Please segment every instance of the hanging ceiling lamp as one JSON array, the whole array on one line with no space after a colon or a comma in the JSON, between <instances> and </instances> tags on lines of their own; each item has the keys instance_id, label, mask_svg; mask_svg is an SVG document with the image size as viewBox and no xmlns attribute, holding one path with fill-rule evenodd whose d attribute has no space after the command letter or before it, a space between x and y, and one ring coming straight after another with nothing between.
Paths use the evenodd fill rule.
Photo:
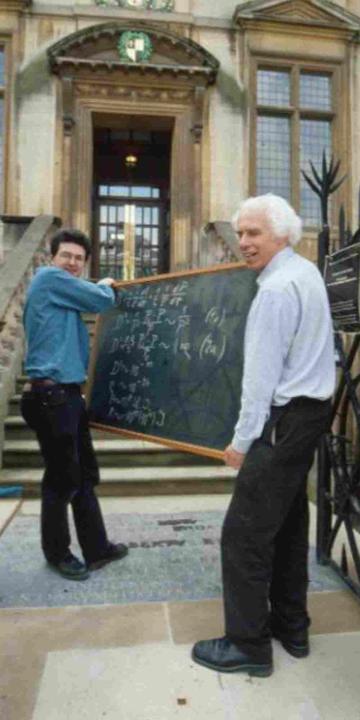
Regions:
<instances>
[{"instance_id":1,"label":"hanging ceiling lamp","mask_svg":"<svg viewBox=\"0 0 360 720\"><path fill-rule=\"evenodd\" d=\"M132 154L128 154L125 158L125 163L126 167L131 168L135 168L138 162L138 158L136 155Z\"/></svg>"}]
</instances>

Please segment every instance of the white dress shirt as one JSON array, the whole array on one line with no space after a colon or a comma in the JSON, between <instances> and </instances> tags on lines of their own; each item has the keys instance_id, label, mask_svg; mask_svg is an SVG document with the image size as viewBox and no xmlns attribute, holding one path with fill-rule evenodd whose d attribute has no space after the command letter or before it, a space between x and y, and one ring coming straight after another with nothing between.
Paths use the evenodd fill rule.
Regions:
<instances>
[{"instance_id":1,"label":"white dress shirt","mask_svg":"<svg viewBox=\"0 0 360 720\"><path fill-rule=\"evenodd\" d=\"M323 279L315 265L299 255L289 246L275 255L259 275L257 281L259 288L248 315L245 333L245 352L240 414L231 444L236 451L246 453L253 441L260 436L272 405L285 405L292 399L299 396L324 400L330 398L335 388L335 362L332 323L327 295Z\"/></svg>"}]
</instances>

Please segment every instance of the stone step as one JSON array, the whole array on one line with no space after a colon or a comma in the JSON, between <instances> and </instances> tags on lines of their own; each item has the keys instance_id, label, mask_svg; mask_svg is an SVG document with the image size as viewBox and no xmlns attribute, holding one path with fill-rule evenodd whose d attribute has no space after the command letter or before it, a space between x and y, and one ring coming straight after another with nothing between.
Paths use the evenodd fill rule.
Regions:
<instances>
[{"instance_id":1,"label":"stone step","mask_svg":"<svg viewBox=\"0 0 360 720\"><path fill-rule=\"evenodd\" d=\"M111 467L115 465L120 467L165 466L204 465L205 460L203 456L178 451L160 444L137 440L119 439L115 434L113 439L94 439L94 446L100 467ZM3 468L42 467L42 459L37 440L5 440L3 452ZM208 458L205 464L219 466L222 462Z\"/></svg>"},{"instance_id":2,"label":"stone step","mask_svg":"<svg viewBox=\"0 0 360 720\"><path fill-rule=\"evenodd\" d=\"M226 493L232 491L236 471L224 466L193 466L165 467L153 466L155 467L133 468L105 467L101 471L101 482L98 488L98 494L105 496L121 496L152 495L216 493ZM22 485L24 497L39 497L42 474L42 470L35 468L17 468L0 470L0 487L11 485Z\"/></svg>"},{"instance_id":3,"label":"stone step","mask_svg":"<svg viewBox=\"0 0 360 720\"><path fill-rule=\"evenodd\" d=\"M17 393L18 394L13 395L10 400L9 402L8 409L9 416L19 416L20 414L20 404L21 394Z\"/></svg>"},{"instance_id":4,"label":"stone step","mask_svg":"<svg viewBox=\"0 0 360 720\"><path fill-rule=\"evenodd\" d=\"M22 392L23 386L28 379L27 375L23 374L22 374L18 376L16 380L16 393L18 394Z\"/></svg>"}]
</instances>

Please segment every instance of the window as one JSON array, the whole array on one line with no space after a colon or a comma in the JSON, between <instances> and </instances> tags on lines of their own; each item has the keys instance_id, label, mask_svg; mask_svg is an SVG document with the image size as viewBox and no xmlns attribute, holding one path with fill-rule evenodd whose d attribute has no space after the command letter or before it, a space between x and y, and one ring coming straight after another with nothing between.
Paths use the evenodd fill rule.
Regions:
<instances>
[{"instance_id":1,"label":"window","mask_svg":"<svg viewBox=\"0 0 360 720\"><path fill-rule=\"evenodd\" d=\"M257 194L271 192L281 195L295 206L307 226L320 225L320 205L318 197L309 187L301 174L301 169L311 173L309 162L310 158L320 174L323 151L330 157L333 148L335 115L333 106L335 71L324 68L308 68L300 63L292 64L282 63L276 66L258 62L256 66L256 116L255 131L256 165L253 183Z\"/></svg>"}]
</instances>

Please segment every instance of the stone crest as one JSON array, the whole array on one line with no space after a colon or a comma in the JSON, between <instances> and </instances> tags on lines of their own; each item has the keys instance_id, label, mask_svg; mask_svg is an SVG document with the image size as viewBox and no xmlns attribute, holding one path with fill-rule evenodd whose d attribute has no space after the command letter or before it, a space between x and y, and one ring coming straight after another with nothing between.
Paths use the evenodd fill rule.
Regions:
<instances>
[{"instance_id":1,"label":"stone crest","mask_svg":"<svg viewBox=\"0 0 360 720\"><path fill-rule=\"evenodd\" d=\"M147 61L151 57L153 49L152 43L149 36L145 33L138 31L126 31L121 34L118 43L118 48L120 59L124 61L137 63Z\"/></svg>"}]
</instances>

